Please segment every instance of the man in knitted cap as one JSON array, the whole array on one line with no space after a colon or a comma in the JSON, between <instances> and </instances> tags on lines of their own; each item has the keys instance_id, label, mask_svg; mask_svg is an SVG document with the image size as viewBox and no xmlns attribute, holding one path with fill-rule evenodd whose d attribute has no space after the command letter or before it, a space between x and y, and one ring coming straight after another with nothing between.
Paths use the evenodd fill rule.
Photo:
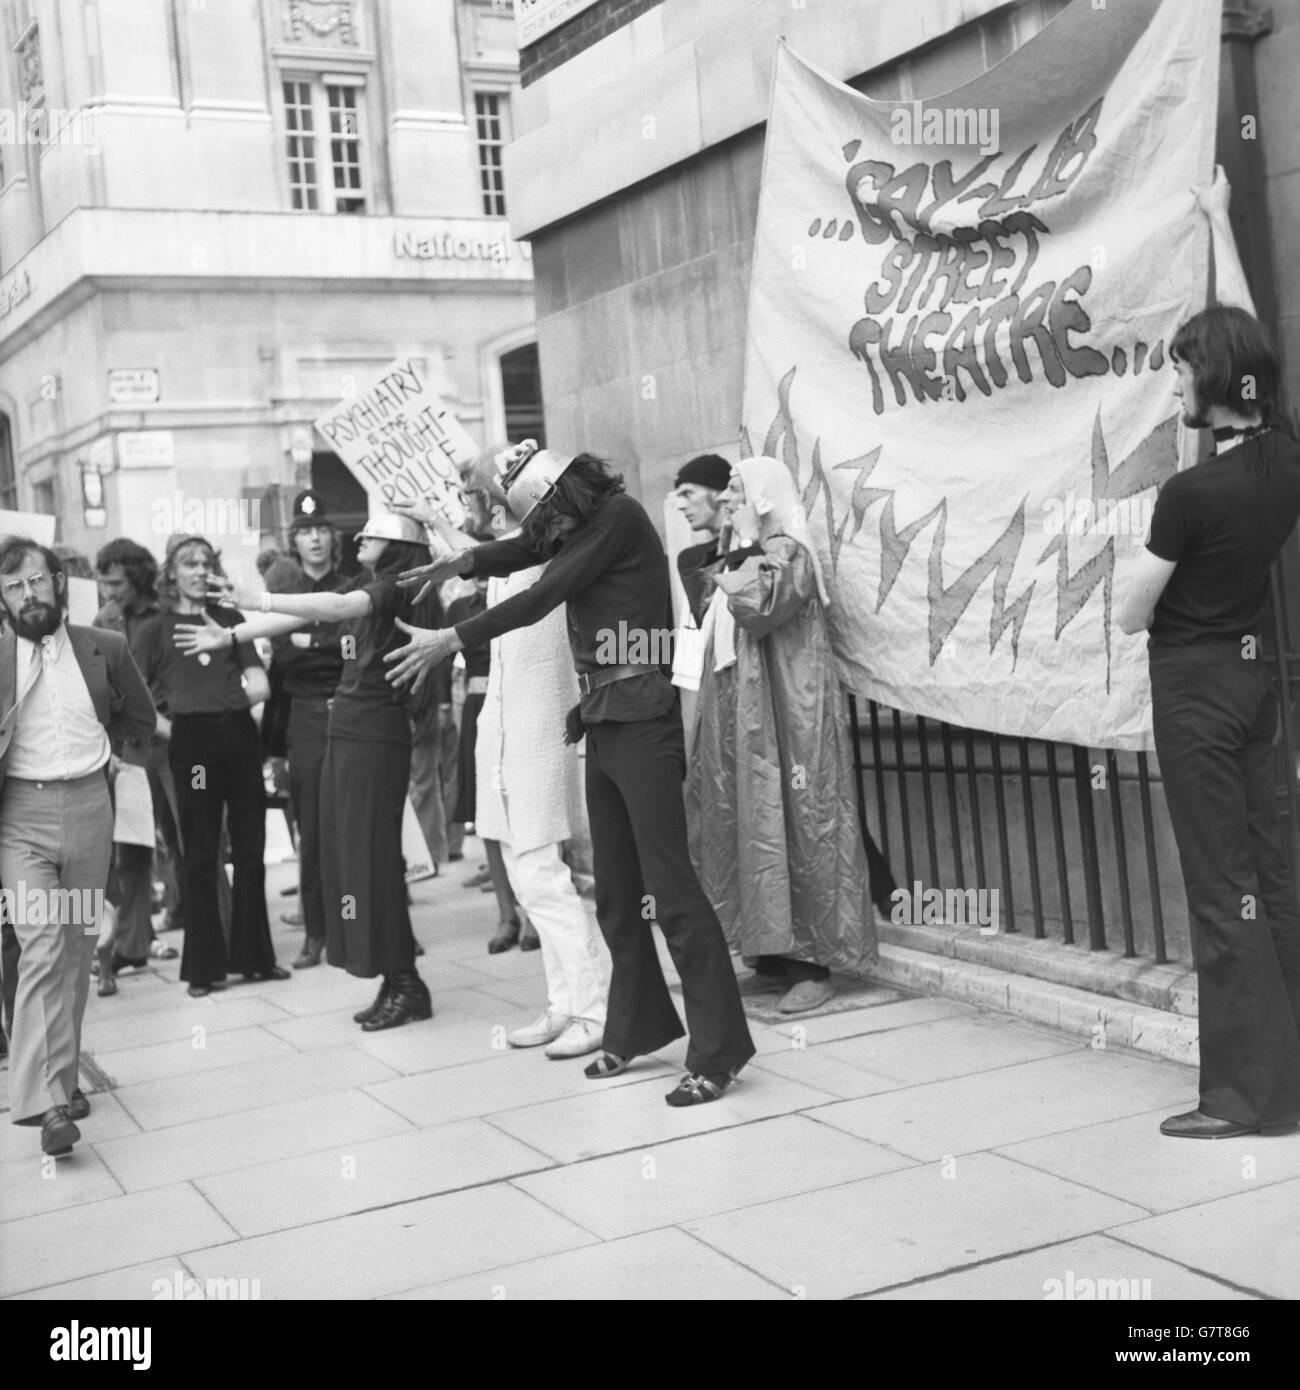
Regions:
<instances>
[{"instance_id":1,"label":"man in knitted cap","mask_svg":"<svg viewBox=\"0 0 1300 1390\"><path fill-rule=\"evenodd\" d=\"M691 459L678 471L674 483L674 494L680 511L692 531L705 533L706 538L702 543L686 547L677 556L677 566L696 627L701 622L712 592L712 571L706 569L705 555L716 559L716 540L726 515L723 496L729 484L731 465L717 454L703 454Z\"/></svg>"}]
</instances>

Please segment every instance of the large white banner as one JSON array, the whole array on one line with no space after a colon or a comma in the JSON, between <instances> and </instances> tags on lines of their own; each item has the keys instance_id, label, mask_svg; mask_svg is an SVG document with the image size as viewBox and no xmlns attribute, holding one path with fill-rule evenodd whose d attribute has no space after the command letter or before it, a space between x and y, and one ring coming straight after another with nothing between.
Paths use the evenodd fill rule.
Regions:
<instances>
[{"instance_id":1,"label":"large white banner","mask_svg":"<svg viewBox=\"0 0 1300 1390\"><path fill-rule=\"evenodd\" d=\"M972 727L1130 751L1151 746L1145 638L1123 636L1112 617L1146 533L1157 486L1177 469L1177 411L1167 345L1179 324L1205 304L1209 234L1189 187L1212 177L1220 18L1219 0L1078 0L1038 36L967 86L923 103L870 101L780 48L768 131L749 310L743 448L781 457L797 478L833 590L832 628L845 684L890 706Z\"/></svg>"}]
</instances>

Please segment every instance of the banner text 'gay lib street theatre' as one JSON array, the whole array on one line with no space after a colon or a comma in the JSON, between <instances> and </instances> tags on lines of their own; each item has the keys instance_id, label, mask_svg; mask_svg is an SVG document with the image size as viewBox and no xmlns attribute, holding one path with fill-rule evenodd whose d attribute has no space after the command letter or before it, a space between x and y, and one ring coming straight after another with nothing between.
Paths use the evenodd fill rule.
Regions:
<instances>
[{"instance_id":1,"label":"banner text 'gay lib street theatre'","mask_svg":"<svg viewBox=\"0 0 1300 1390\"><path fill-rule=\"evenodd\" d=\"M768 130L749 307L742 448L782 458L795 475L833 589L832 630L846 686L894 708L995 732L1137 751L1151 746L1145 638L1122 635L1113 614L1143 542L1157 487L1178 468L1179 416L1167 346L1179 325L1205 304L1210 236L1190 188L1212 178L1219 42L1219 0L1078 0L1035 38L965 87L925 102L874 102L779 49Z\"/></svg>"}]
</instances>

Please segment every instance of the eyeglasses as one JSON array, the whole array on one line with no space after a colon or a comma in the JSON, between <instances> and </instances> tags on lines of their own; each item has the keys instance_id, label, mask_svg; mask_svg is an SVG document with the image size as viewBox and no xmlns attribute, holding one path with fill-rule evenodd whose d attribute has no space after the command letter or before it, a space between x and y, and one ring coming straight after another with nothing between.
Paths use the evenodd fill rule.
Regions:
<instances>
[{"instance_id":1,"label":"eyeglasses","mask_svg":"<svg viewBox=\"0 0 1300 1390\"><path fill-rule=\"evenodd\" d=\"M40 572L29 576L3 582L0 587L6 597L12 599L20 599L26 591L34 593L52 583L49 573Z\"/></svg>"}]
</instances>

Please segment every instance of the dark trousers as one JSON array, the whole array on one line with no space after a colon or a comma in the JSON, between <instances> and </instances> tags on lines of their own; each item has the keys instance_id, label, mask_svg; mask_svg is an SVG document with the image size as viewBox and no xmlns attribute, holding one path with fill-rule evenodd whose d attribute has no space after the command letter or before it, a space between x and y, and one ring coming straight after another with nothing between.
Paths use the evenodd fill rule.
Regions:
<instances>
[{"instance_id":1,"label":"dark trousers","mask_svg":"<svg viewBox=\"0 0 1300 1390\"><path fill-rule=\"evenodd\" d=\"M1198 976L1202 1114L1243 1124L1269 1126L1300 1121L1300 919L1290 847L1279 820L1271 751L1278 704L1258 661L1243 659L1240 645L1215 643L1185 648L1152 648L1151 665L1155 741L1186 887Z\"/></svg>"},{"instance_id":2,"label":"dark trousers","mask_svg":"<svg viewBox=\"0 0 1300 1390\"><path fill-rule=\"evenodd\" d=\"M306 935L313 940L325 940L326 924L320 862L320 810L321 782L325 759L329 718L327 699L293 697L287 728L287 741L290 802L298 831L299 876L300 898Z\"/></svg>"},{"instance_id":3,"label":"dark trousers","mask_svg":"<svg viewBox=\"0 0 1300 1390\"><path fill-rule=\"evenodd\" d=\"M179 978L190 983L208 984L223 979L227 973L252 974L268 972L275 964L266 909L264 879L265 801L259 733L250 713L181 715L174 719L169 751L179 808L183 857L184 945ZM224 936L218 904L218 880L225 872L220 849L223 809L226 813L234 871L229 947Z\"/></svg>"},{"instance_id":4,"label":"dark trousers","mask_svg":"<svg viewBox=\"0 0 1300 1390\"><path fill-rule=\"evenodd\" d=\"M596 723L587 729L586 792L593 847L597 918L612 958L612 976L604 1041L606 1050L627 1057L654 1052L685 1032L663 977L653 940L651 920L658 921L681 980L690 1041L685 1065L692 1073L719 1074L744 1065L755 1053L721 926L697 879L689 854L682 786L685 767L681 717L676 705L661 718L627 723Z\"/></svg>"},{"instance_id":5,"label":"dark trousers","mask_svg":"<svg viewBox=\"0 0 1300 1390\"><path fill-rule=\"evenodd\" d=\"M411 745L329 738L322 781L320 827L328 963L364 979L414 970L415 952L401 846L401 826L410 773Z\"/></svg>"}]
</instances>

